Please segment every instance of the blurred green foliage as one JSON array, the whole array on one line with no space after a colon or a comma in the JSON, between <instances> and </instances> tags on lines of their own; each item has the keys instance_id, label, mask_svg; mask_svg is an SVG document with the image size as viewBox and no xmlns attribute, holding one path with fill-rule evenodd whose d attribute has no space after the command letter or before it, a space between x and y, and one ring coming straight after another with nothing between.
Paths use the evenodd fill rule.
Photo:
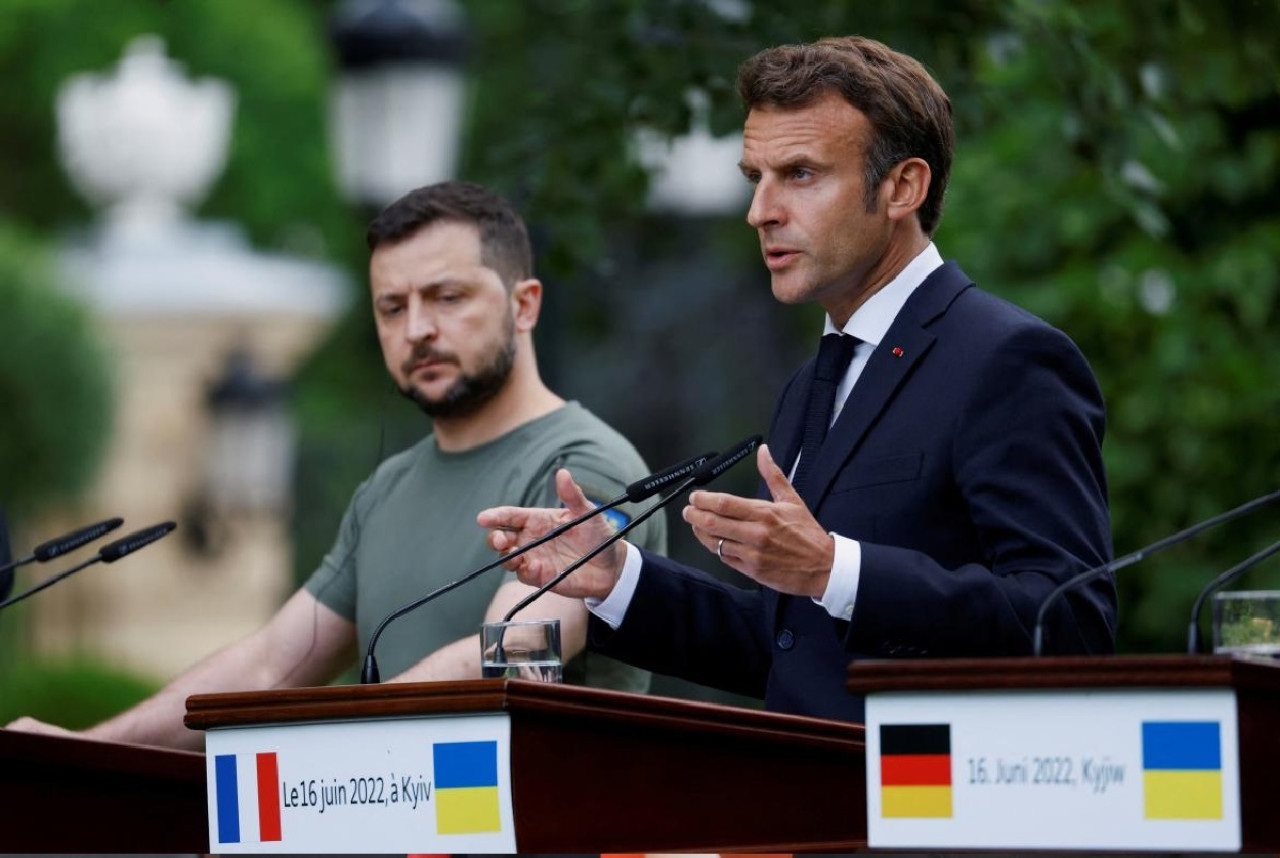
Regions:
<instances>
[{"instance_id":1,"label":"blurred green foliage","mask_svg":"<svg viewBox=\"0 0 1280 858\"><path fill-rule=\"evenodd\" d=\"M47 249L27 235L0 222L0 318L6 322L6 332L0 339L0 396L4 417L0 421L0 484L7 509L28 511L58 499L65 499L85 487L109 440L113 401L111 369L84 307L55 288Z\"/></svg>"},{"instance_id":2,"label":"blurred green foliage","mask_svg":"<svg viewBox=\"0 0 1280 858\"><path fill-rule=\"evenodd\" d=\"M961 260L980 283L1054 322L1077 340L1095 368L1109 406L1108 457L1116 551L1122 554L1276 488L1280 481L1280 289L1276 272L1280 207L1273 189L1280 174L1280 6L1255 2L1085 4L1016 2L999 32L991 34L972 81L986 102L982 118L971 128L962 128L956 178L938 243ZM1176 649L1195 593L1212 577L1280 535L1280 515L1273 508L1121 573L1121 647L1137 651ZM1271 562L1241 584L1280 586L1280 568Z\"/></svg>"},{"instance_id":3,"label":"blurred green foliage","mask_svg":"<svg viewBox=\"0 0 1280 858\"><path fill-rule=\"evenodd\" d=\"M13 663L0 673L0 726L24 715L71 729L87 728L139 702L158 690L159 686L118 668L88 660L63 660L35 664Z\"/></svg>"}]
</instances>

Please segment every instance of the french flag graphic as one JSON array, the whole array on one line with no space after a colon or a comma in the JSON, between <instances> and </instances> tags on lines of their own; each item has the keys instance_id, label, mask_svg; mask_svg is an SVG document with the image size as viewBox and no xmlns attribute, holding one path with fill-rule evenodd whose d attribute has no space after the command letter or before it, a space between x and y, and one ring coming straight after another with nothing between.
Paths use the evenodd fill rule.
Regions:
<instances>
[{"instance_id":1,"label":"french flag graphic","mask_svg":"<svg viewBox=\"0 0 1280 858\"><path fill-rule=\"evenodd\" d=\"M281 817L280 786L276 752L251 754L219 755L215 757L216 802L217 814L217 842L226 844L281 841Z\"/></svg>"}]
</instances>

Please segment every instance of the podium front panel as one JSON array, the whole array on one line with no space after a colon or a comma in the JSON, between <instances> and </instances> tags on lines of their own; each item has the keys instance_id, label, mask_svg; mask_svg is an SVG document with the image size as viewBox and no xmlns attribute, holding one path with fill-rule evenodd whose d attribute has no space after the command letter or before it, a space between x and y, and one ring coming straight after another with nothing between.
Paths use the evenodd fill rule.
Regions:
<instances>
[{"instance_id":1,"label":"podium front panel","mask_svg":"<svg viewBox=\"0 0 1280 858\"><path fill-rule=\"evenodd\" d=\"M204 853L208 845L203 755L195 753L0 730L0 819L0 852L124 853L135 852Z\"/></svg>"}]
</instances>

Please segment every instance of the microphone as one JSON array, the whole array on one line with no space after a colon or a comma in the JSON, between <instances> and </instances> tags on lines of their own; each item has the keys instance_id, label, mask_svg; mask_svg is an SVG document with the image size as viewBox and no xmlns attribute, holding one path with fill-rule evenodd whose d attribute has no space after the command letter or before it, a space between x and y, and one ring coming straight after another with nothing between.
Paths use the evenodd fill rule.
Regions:
<instances>
[{"instance_id":1,"label":"microphone","mask_svg":"<svg viewBox=\"0 0 1280 858\"><path fill-rule=\"evenodd\" d=\"M135 532L102 547L96 555L82 563L47 579L27 590L0 603L0 610L26 598L97 562L112 563L165 536L177 526L173 521L167 521Z\"/></svg>"},{"instance_id":2,"label":"microphone","mask_svg":"<svg viewBox=\"0 0 1280 858\"><path fill-rule=\"evenodd\" d=\"M1248 570L1280 551L1280 541L1276 541L1215 578L1198 594L1193 606L1188 631L1188 654L1197 654L1200 650L1199 617L1205 600L1210 594L1234 580Z\"/></svg>"},{"instance_id":3,"label":"microphone","mask_svg":"<svg viewBox=\"0 0 1280 858\"><path fill-rule=\"evenodd\" d=\"M1033 642L1033 655L1038 657L1042 654L1043 626L1049 607L1066 591L1100 576L1114 572L1140 561L1148 556L1192 537L1214 526L1237 518L1280 499L1280 489L1269 494L1254 499L1233 509L1196 524L1132 553L1095 567L1068 579L1052 591L1041 604L1036 619Z\"/></svg>"},{"instance_id":4,"label":"microphone","mask_svg":"<svg viewBox=\"0 0 1280 858\"><path fill-rule=\"evenodd\" d=\"M706 485L748 456L762 441L762 436L757 434L745 439L717 458L704 464L675 490L646 509L631 522L600 543L553 578L515 605L503 618L503 622L510 622L512 617L588 562L690 487L700 487Z\"/></svg>"},{"instance_id":5,"label":"microphone","mask_svg":"<svg viewBox=\"0 0 1280 858\"><path fill-rule=\"evenodd\" d=\"M557 537L569 529L626 502L636 503L648 499L676 481L702 467L717 454L709 452L685 460L632 483L616 498L556 527L528 543L392 612L380 622L371 636L361 675L362 684L376 684L381 680L373 650L381 634L389 623L502 564Z\"/></svg>"},{"instance_id":6,"label":"microphone","mask_svg":"<svg viewBox=\"0 0 1280 858\"><path fill-rule=\"evenodd\" d=\"M691 479L693 486L700 487L708 484L752 453L763 440L761 435L757 434L749 437L740 442L728 451L711 461L706 463L696 470Z\"/></svg>"},{"instance_id":7,"label":"microphone","mask_svg":"<svg viewBox=\"0 0 1280 858\"><path fill-rule=\"evenodd\" d=\"M29 556L16 560L11 560L0 568L1 573L32 562L44 562L59 557L101 537L122 525L123 519L117 517L86 526L38 545Z\"/></svg>"}]
</instances>

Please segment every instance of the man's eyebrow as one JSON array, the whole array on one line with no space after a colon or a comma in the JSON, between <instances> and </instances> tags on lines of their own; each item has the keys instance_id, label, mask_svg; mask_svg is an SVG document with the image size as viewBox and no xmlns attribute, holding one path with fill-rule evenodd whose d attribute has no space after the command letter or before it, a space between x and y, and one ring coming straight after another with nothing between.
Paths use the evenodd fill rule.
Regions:
<instances>
[{"instance_id":1,"label":"man's eyebrow","mask_svg":"<svg viewBox=\"0 0 1280 858\"><path fill-rule=\"evenodd\" d=\"M803 167L811 169L819 169L827 165L822 161L810 154L798 154L779 164L779 169L784 170L789 170L798 167Z\"/></svg>"},{"instance_id":2,"label":"man's eyebrow","mask_svg":"<svg viewBox=\"0 0 1280 858\"><path fill-rule=\"evenodd\" d=\"M439 279L416 282L406 288L390 290L382 294L408 295L410 293L433 292L448 288L470 288L471 282L464 277L446 276Z\"/></svg>"},{"instance_id":3,"label":"man's eyebrow","mask_svg":"<svg viewBox=\"0 0 1280 858\"><path fill-rule=\"evenodd\" d=\"M465 277L448 276L441 279L425 283L418 287L420 291L424 291L428 293L434 293L445 290L458 290L466 292L473 292L477 287L475 282Z\"/></svg>"},{"instance_id":4,"label":"man's eyebrow","mask_svg":"<svg viewBox=\"0 0 1280 858\"><path fill-rule=\"evenodd\" d=\"M800 154L767 168L774 171L784 172L801 167L811 170L819 170L829 167L827 163L819 160L808 154ZM760 168L743 160L738 163L739 170L743 173L759 172Z\"/></svg>"}]
</instances>

